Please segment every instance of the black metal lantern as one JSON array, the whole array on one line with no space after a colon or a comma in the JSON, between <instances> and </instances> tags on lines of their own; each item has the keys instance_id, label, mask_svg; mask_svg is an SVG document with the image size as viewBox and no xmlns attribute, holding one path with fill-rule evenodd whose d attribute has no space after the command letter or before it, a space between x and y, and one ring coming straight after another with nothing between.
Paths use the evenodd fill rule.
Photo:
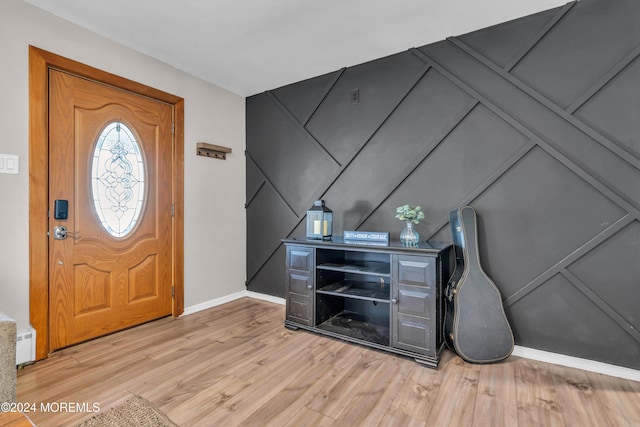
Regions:
<instances>
[{"instance_id":1,"label":"black metal lantern","mask_svg":"<svg viewBox=\"0 0 640 427\"><path fill-rule=\"evenodd\" d=\"M312 208L307 211L306 223L307 225L307 230L306 234L308 239L330 239L332 235L332 211L325 204L324 200L316 200Z\"/></svg>"}]
</instances>

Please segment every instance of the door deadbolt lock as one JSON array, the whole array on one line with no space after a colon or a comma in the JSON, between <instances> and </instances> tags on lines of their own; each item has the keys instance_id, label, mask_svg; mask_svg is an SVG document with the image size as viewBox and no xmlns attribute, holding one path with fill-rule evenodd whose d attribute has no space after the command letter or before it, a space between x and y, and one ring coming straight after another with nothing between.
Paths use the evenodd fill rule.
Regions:
<instances>
[{"instance_id":1,"label":"door deadbolt lock","mask_svg":"<svg viewBox=\"0 0 640 427\"><path fill-rule=\"evenodd\" d=\"M53 230L53 233L54 239L59 240L63 240L67 238L67 228L64 226L55 226Z\"/></svg>"}]
</instances>

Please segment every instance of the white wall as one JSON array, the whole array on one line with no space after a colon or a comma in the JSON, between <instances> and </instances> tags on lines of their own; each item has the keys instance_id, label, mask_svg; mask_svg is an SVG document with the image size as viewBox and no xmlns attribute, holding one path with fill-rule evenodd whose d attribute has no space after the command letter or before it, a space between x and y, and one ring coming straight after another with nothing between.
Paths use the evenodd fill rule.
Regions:
<instances>
[{"instance_id":1,"label":"white wall","mask_svg":"<svg viewBox=\"0 0 640 427\"><path fill-rule=\"evenodd\" d=\"M32 45L181 97L185 100L185 308L245 289L245 166L244 159L245 135L245 106L243 98L106 39L19 0L0 0L0 153L19 155L21 172L17 175L0 174L0 278L0 310L17 320L19 331L29 327L29 266L28 243L29 188L28 147L28 46ZM195 156L196 142L207 142L230 147L234 150L225 161Z\"/></svg>"}]
</instances>

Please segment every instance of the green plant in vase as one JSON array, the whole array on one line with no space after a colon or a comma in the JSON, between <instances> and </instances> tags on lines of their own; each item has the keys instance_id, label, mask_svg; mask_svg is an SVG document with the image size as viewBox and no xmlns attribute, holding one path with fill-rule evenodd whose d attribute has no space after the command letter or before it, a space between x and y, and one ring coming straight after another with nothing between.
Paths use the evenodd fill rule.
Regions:
<instances>
[{"instance_id":1,"label":"green plant in vase","mask_svg":"<svg viewBox=\"0 0 640 427\"><path fill-rule=\"evenodd\" d=\"M420 206L407 205L397 207L395 218L406 222L406 226L400 235L400 240L403 245L408 246L417 246L419 242L419 235L413 226L419 224L420 220L424 219L424 213Z\"/></svg>"}]
</instances>

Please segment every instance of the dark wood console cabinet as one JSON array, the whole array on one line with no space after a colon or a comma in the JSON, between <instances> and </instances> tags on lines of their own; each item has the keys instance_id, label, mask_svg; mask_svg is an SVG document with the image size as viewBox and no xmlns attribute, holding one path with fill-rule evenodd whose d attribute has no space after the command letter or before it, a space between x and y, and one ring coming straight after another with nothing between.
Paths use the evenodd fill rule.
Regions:
<instances>
[{"instance_id":1,"label":"dark wood console cabinet","mask_svg":"<svg viewBox=\"0 0 640 427\"><path fill-rule=\"evenodd\" d=\"M416 361L432 367L437 367L444 341L442 334L443 309L442 288L443 281L448 279L451 262L450 246L422 243L417 247L405 247L393 242L387 246L371 246L364 243L348 244L335 237L330 241L283 239L286 249L286 313L285 326L292 330L300 328L383 350L413 357Z\"/></svg>"}]
</instances>

